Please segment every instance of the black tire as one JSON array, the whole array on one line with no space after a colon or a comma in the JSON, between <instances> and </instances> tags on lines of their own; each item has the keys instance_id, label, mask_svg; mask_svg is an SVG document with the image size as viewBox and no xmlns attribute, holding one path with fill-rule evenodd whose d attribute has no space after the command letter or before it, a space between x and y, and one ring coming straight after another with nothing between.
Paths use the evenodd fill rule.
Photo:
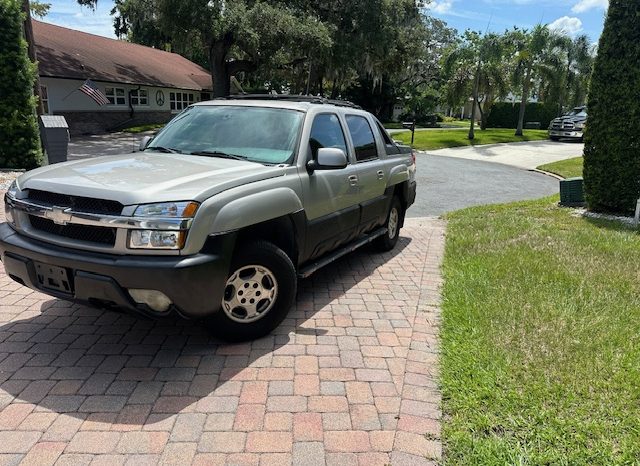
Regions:
<instances>
[{"instance_id":1,"label":"black tire","mask_svg":"<svg viewBox=\"0 0 640 466\"><path fill-rule=\"evenodd\" d=\"M550 140L553 141L558 141L560 138L559 137L551 136L550 135Z\"/></svg>"},{"instance_id":2,"label":"black tire","mask_svg":"<svg viewBox=\"0 0 640 466\"><path fill-rule=\"evenodd\" d=\"M207 325L213 335L223 340L233 342L253 340L269 334L281 323L294 303L297 289L297 274L291 259L280 249L271 243L262 241L237 246L229 271L228 282L234 279L235 282L245 284L237 289L232 285L227 285L219 311L206 320ZM254 317L250 317L248 312L239 301L243 290L247 299L251 296L256 300L255 308L262 307L267 310L262 313L253 312ZM254 278L267 271L258 288L265 293L273 292L275 282L275 295L273 301L249 294L256 293L260 296L260 291L252 291L256 283L251 284ZM253 266L260 266L260 270L256 270ZM248 284L247 291L242 287ZM246 306L255 307L247 302ZM233 303L240 304L234 308Z\"/></svg>"},{"instance_id":3,"label":"black tire","mask_svg":"<svg viewBox=\"0 0 640 466\"><path fill-rule=\"evenodd\" d=\"M374 247L383 252L392 250L396 245L399 239L400 227L404 218L404 210L400 201L396 195L392 199L385 225L387 229L387 233L377 238L374 242ZM395 215L395 227L394 229L392 219Z\"/></svg>"}]
</instances>

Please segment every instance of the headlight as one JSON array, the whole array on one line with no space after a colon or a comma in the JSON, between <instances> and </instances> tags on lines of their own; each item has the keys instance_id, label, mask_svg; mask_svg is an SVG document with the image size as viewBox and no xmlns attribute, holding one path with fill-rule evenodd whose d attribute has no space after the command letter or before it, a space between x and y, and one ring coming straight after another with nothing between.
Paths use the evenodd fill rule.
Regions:
<instances>
[{"instance_id":1,"label":"headlight","mask_svg":"<svg viewBox=\"0 0 640 466\"><path fill-rule=\"evenodd\" d=\"M575 123L575 128L578 129L584 129L585 123L583 122L577 122L579 123Z\"/></svg>"},{"instance_id":2,"label":"headlight","mask_svg":"<svg viewBox=\"0 0 640 466\"><path fill-rule=\"evenodd\" d=\"M185 244L187 233L186 229L176 230L153 230L149 229L145 230L133 230L129 231L128 246L131 249L154 249L177 250L182 249ZM188 219L194 217L199 206L198 202L188 201L170 202L139 205L134 212L134 217L167 218L175 218ZM151 220L147 223L154 223Z\"/></svg>"},{"instance_id":3,"label":"headlight","mask_svg":"<svg viewBox=\"0 0 640 466\"><path fill-rule=\"evenodd\" d=\"M194 216L199 206L198 202L186 201L184 202L173 202L150 204L141 205L137 207L134 213L134 216L141 217L166 217L189 218Z\"/></svg>"},{"instance_id":4,"label":"headlight","mask_svg":"<svg viewBox=\"0 0 640 466\"><path fill-rule=\"evenodd\" d=\"M134 249L160 249L177 250L182 248L185 242L187 231L172 231L150 230L131 230L129 236L129 248Z\"/></svg>"},{"instance_id":5,"label":"headlight","mask_svg":"<svg viewBox=\"0 0 640 466\"><path fill-rule=\"evenodd\" d=\"M15 199L19 193L19 189L16 181L14 180L9 187L6 193L6 195L13 199Z\"/></svg>"},{"instance_id":6,"label":"headlight","mask_svg":"<svg viewBox=\"0 0 640 466\"><path fill-rule=\"evenodd\" d=\"M15 225L15 221L13 213L13 209L10 207L8 201L7 203L7 198L14 199L17 197L19 190L17 186L17 182L14 180L9 187L6 193L5 204L5 217L6 221L10 224Z\"/></svg>"}]
</instances>

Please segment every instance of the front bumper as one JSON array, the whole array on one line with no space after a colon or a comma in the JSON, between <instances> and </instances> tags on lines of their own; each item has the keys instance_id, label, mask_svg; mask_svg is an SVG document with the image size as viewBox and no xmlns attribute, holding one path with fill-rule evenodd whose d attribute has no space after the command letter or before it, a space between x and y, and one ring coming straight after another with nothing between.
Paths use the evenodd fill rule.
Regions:
<instances>
[{"instance_id":1,"label":"front bumper","mask_svg":"<svg viewBox=\"0 0 640 466\"><path fill-rule=\"evenodd\" d=\"M566 138L583 138L583 131L581 130L549 130L549 137Z\"/></svg>"},{"instance_id":2,"label":"front bumper","mask_svg":"<svg viewBox=\"0 0 640 466\"><path fill-rule=\"evenodd\" d=\"M19 235L5 222L0 227L0 255L7 274L14 280L35 290L60 298L105 307L117 307L149 315L160 315L143 304L136 303L128 293L127 289L146 289L162 291L172 302L172 310L186 318L202 318L217 312L221 302L235 239L230 236L211 237L200 254L189 256L118 256L63 248ZM71 292L65 293L43 287L38 281L35 262L66 269L71 285Z\"/></svg>"}]
</instances>

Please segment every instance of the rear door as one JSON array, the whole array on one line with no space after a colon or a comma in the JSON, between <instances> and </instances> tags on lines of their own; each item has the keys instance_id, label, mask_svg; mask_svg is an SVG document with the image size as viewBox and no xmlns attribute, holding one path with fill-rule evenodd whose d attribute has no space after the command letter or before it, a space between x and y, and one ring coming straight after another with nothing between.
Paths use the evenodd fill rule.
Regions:
<instances>
[{"instance_id":1,"label":"rear door","mask_svg":"<svg viewBox=\"0 0 640 466\"><path fill-rule=\"evenodd\" d=\"M336 248L354 237L360 221L359 192L358 185L357 168L350 157L348 166L344 169L324 170L315 170L311 175L307 171L300 173L307 219L307 230L304 260L318 257ZM307 151L307 161L316 158L318 149L326 147L339 148L349 155L344 129L336 113L322 113L316 115L312 124Z\"/></svg>"},{"instance_id":2,"label":"rear door","mask_svg":"<svg viewBox=\"0 0 640 466\"><path fill-rule=\"evenodd\" d=\"M378 225L383 224L386 218L389 202L388 196L384 195L388 176L385 160L386 155L374 135L374 129L373 120L358 114L347 114L345 117L355 154L358 173L359 195L359 201L361 208L361 216L359 234L368 231Z\"/></svg>"}]
</instances>

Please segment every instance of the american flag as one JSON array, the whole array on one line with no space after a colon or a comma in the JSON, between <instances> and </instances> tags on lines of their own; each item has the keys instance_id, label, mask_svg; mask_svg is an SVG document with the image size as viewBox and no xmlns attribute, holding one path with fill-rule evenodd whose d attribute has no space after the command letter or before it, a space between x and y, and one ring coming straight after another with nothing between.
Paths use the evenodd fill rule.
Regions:
<instances>
[{"instance_id":1,"label":"american flag","mask_svg":"<svg viewBox=\"0 0 640 466\"><path fill-rule=\"evenodd\" d=\"M80 87L79 90L93 99L100 106L109 104L110 103L106 96L105 96L91 80L87 79Z\"/></svg>"}]
</instances>

